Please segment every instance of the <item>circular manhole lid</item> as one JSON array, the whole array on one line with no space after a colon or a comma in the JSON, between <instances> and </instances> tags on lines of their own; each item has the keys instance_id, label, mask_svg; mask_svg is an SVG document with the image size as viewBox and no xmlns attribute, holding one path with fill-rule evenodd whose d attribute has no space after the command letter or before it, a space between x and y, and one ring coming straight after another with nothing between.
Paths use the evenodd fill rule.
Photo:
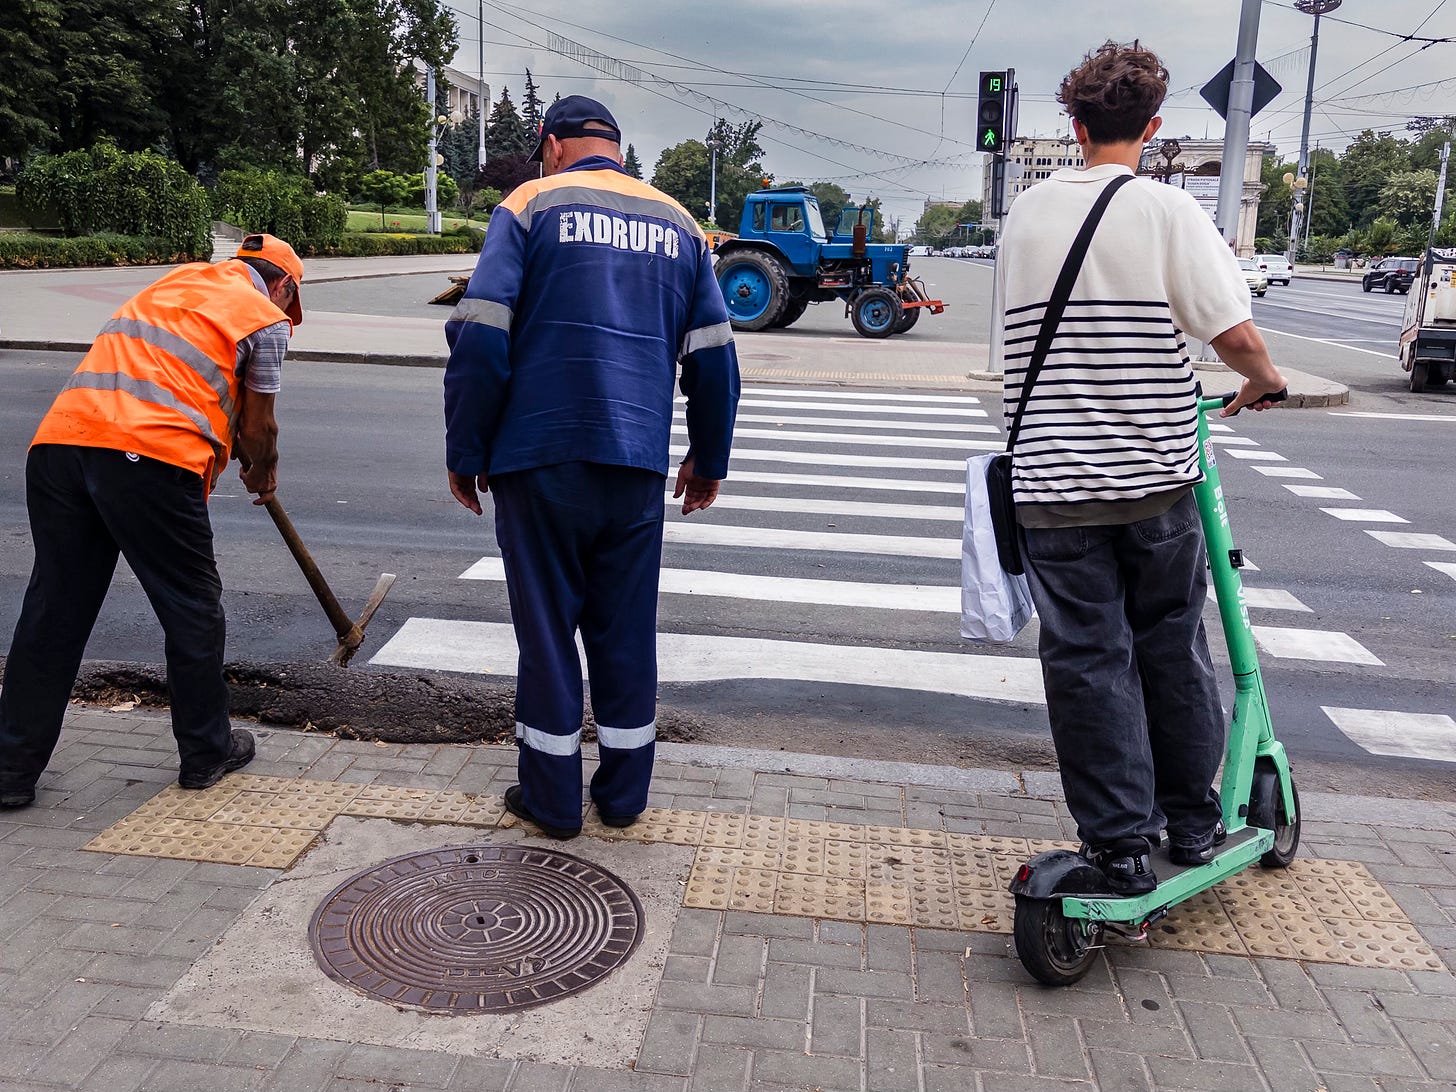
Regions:
<instances>
[{"instance_id":1,"label":"circular manhole lid","mask_svg":"<svg viewBox=\"0 0 1456 1092\"><path fill-rule=\"evenodd\" d=\"M579 992L610 974L628 959L641 939L644 917L638 897L617 876L589 862L556 851L515 846L444 848L395 858L356 875L336 888L314 913L309 935L318 964L332 978L386 1003L440 1013L499 1013L524 1009Z\"/></svg>"}]
</instances>

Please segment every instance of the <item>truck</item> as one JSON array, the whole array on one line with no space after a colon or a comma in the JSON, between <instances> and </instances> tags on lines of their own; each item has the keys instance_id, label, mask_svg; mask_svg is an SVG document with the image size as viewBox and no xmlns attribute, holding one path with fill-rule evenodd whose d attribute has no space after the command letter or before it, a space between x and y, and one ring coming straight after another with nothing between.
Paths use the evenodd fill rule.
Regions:
<instances>
[{"instance_id":1,"label":"truck","mask_svg":"<svg viewBox=\"0 0 1456 1092\"><path fill-rule=\"evenodd\" d=\"M1409 373L1409 387L1412 392L1420 393L1430 386L1441 386L1456 377L1456 248L1434 248L1427 251L1420 263L1413 283L1408 291L1397 355L1403 371Z\"/></svg>"},{"instance_id":2,"label":"truck","mask_svg":"<svg viewBox=\"0 0 1456 1092\"><path fill-rule=\"evenodd\" d=\"M925 309L936 315L944 311L945 303L928 295L921 280L911 277L908 245L868 243L874 224L874 206L846 206L841 212L832 238L826 233L818 200L803 185L762 188L747 195L737 236L720 242L715 251L715 272L734 329L752 331L792 326L811 304L841 300L857 332L866 338L883 338L911 330Z\"/></svg>"}]
</instances>

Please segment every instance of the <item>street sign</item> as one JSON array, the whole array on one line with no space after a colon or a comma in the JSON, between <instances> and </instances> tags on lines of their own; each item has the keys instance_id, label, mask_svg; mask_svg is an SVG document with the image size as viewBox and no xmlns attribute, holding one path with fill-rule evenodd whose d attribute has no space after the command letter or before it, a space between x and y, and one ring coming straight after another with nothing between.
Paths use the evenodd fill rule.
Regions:
<instances>
[{"instance_id":1,"label":"street sign","mask_svg":"<svg viewBox=\"0 0 1456 1092\"><path fill-rule=\"evenodd\" d=\"M1231 61L1199 91L1201 96L1226 120L1235 62ZM1283 89L1276 79L1255 60L1254 65L1254 85L1251 117L1268 105Z\"/></svg>"},{"instance_id":2,"label":"street sign","mask_svg":"<svg viewBox=\"0 0 1456 1092\"><path fill-rule=\"evenodd\" d=\"M997 153L1003 150L1008 140L1006 129L1009 82L1007 71L981 71L978 102L976 147L981 151Z\"/></svg>"}]
</instances>

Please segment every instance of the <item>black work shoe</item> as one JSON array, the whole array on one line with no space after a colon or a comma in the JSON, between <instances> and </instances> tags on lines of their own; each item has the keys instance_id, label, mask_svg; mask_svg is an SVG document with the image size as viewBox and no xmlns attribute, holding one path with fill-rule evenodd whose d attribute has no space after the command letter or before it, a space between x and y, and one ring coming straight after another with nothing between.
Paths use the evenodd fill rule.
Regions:
<instances>
[{"instance_id":1,"label":"black work shoe","mask_svg":"<svg viewBox=\"0 0 1456 1092\"><path fill-rule=\"evenodd\" d=\"M616 816L604 814L599 811L598 815L602 823L606 826L614 828L627 828L633 826L639 819L641 813L623 816Z\"/></svg>"},{"instance_id":2,"label":"black work shoe","mask_svg":"<svg viewBox=\"0 0 1456 1092\"><path fill-rule=\"evenodd\" d=\"M1208 841L1200 845L1182 845L1170 841L1169 858L1174 864L1185 866L1196 866L1210 862L1216 854L1217 847L1225 843L1227 838L1227 830L1221 818L1216 823Z\"/></svg>"},{"instance_id":3,"label":"black work shoe","mask_svg":"<svg viewBox=\"0 0 1456 1092\"><path fill-rule=\"evenodd\" d=\"M213 786L228 774L237 770L251 762L255 755L255 742L251 733L243 729L233 729L231 734L230 751L223 763L209 770L192 771L182 770L179 776L179 784L181 788L189 790L202 790Z\"/></svg>"},{"instance_id":4,"label":"black work shoe","mask_svg":"<svg viewBox=\"0 0 1456 1092\"><path fill-rule=\"evenodd\" d=\"M1149 893L1157 887L1158 880L1152 866L1146 839L1132 839L1113 844L1088 854L1104 874L1113 890L1120 895L1131 896Z\"/></svg>"},{"instance_id":5,"label":"black work shoe","mask_svg":"<svg viewBox=\"0 0 1456 1092\"><path fill-rule=\"evenodd\" d=\"M12 809L25 807L31 805L35 799L35 791L31 789L5 789L0 791L0 808Z\"/></svg>"},{"instance_id":6,"label":"black work shoe","mask_svg":"<svg viewBox=\"0 0 1456 1092\"><path fill-rule=\"evenodd\" d=\"M571 840L580 834L580 826L573 828L560 827L547 824L538 819L524 804L522 787L517 783L506 789L504 795L505 808L511 814L534 825L544 834L557 840Z\"/></svg>"}]
</instances>

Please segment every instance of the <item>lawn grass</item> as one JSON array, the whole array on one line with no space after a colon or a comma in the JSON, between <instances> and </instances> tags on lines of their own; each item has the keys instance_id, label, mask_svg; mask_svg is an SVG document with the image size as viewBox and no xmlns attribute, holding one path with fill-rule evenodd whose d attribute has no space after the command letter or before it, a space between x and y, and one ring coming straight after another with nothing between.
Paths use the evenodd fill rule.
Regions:
<instances>
[{"instance_id":1,"label":"lawn grass","mask_svg":"<svg viewBox=\"0 0 1456 1092\"><path fill-rule=\"evenodd\" d=\"M425 232L426 219L423 212L388 210L384 216L384 223L388 231ZM378 210L364 211L356 207L348 210L346 231L381 231L381 219ZM484 222L477 217L468 221L462 217L442 217L442 229L449 230L463 226L484 227Z\"/></svg>"}]
</instances>

